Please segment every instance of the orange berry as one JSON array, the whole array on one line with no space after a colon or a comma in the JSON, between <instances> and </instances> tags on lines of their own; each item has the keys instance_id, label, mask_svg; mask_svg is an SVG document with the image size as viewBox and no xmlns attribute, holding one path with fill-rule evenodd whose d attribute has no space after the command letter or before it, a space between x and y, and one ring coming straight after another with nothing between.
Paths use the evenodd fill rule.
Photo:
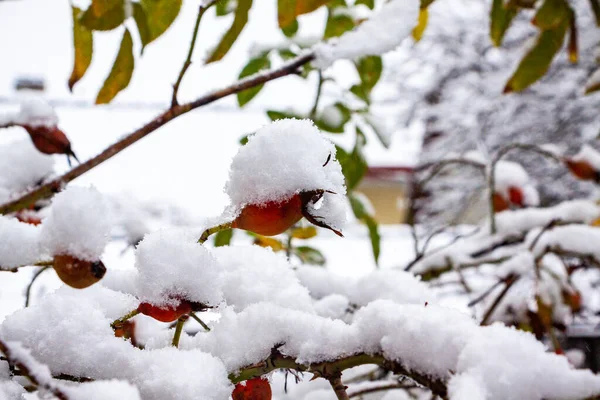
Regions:
<instances>
[{"instance_id":1,"label":"orange berry","mask_svg":"<svg viewBox=\"0 0 600 400\"><path fill-rule=\"evenodd\" d=\"M151 317L159 321L164 322L171 322L175 321L184 315L189 314L192 310L192 305L187 301L183 300L176 306L156 306L146 302L142 302L138 307L138 311L143 314Z\"/></svg>"},{"instance_id":2,"label":"orange berry","mask_svg":"<svg viewBox=\"0 0 600 400\"><path fill-rule=\"evenodd\" d=\"M578 178L582 180L591 180L595 181L598 180L598 172L586 161L582 161L566 160L565 162L568 168L571 172L574 175Z\"/></svg>"}]
</instances>

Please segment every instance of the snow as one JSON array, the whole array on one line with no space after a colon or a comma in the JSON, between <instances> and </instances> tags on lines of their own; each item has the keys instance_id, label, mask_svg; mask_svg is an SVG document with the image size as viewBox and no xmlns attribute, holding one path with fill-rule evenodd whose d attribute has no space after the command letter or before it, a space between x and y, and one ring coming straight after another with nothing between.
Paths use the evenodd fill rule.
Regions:
<instances>
[{"instance_id":1,"label":"snow","mask_svg":"<svg viewBox=\"0 0 600 400\"><path fill-rule=\"evenodd\" d=\"M265 301L288 308L308 311L312 310L311 299L307 289L301 285L292 268L282 253L274 253L271 249L258 246L226 246L213 249L212 254L220 264L220 277L226 305L234 306L235 311L240 311L253 304Z\"/></svg>"},{"instance_id":2,"label":"snow","mask_svg":"<svg viewBox=\"0 0 600 400\"><path fill-rule=\"evenodd\" d=\"M335 146L314 125L310 120L283 119L272 123L263 127L250 137L248 143L239 149L231 164L229 179L225 189L234 206L242 207L248 204L264 204L268 202L281 202L302 191L319 190L330 190L341 196L346 193L341 167L335 158ZM325 193L325 198L333 195ZM324 165L330 156L330 161Z\"/></svg>"},{"instance_id":3,"label":"snow","mask_svg":"<svg viewBox=\"0 0 600 400\"><path fill-rule=\"evenodd\" d=\"M101 400L116 399L116 398L124 400L142 400L136 387L125 381L117 380L113 380L86 382L74 387L67 387L61 388L61 391L66 394L70 400Z\"/></svg>"},{"instance_id":4,"label":"snow","mask_svg":"<svg viewBox=\"0 0 600 400\"><path fill-rule=\"evenodd\" d=\"M67 254L84 260L93 261L99 260L109 239L109 235L112 224L109 205L102 195L95 188L87 188L70 186L65 190L53 197L49 216L42 223L42 243L47 248L51 255L62 255Z\"/></svg>"},{"instance_id":5,"label":"snow","mask_svg":"<svg viewBox=\"0 0 600 400\"><path fill-rule=\"evenodd\" d=\"M381 55L398 47L402 41L410 35L418 19L420 4L418 0L392 0L384 5L380 11L351 31L344 33L341 37L320 43L313 47L316 58L313 64L320 69L325 69L332 65L336 60L345 59L353 59L369 55Z\"/></svg>"},{"instance_id":6,"label":"snow","mask_svg":"<svg viewBox=\"0 0 600 400\"><path fill-rule=\"evenodd\" d=\"M0 170L3 172L0 175L0 203L4 203L8 201L14 196L32 187L40 182L45 178L52 174L54 166L54 161L52 157L38 152L33 145L29 138L16 140L0 146Z\"/></svg>"},{"instance_id":7,"label":"snow","mask_svg":"<svg viewBox=\"0 0 600 400\"><path fill-rule=\"evenodd\" d=\"M197 243L197 232L181 229L170 229L147 234L137 247L135 266L139 272L138 277L138 294L141 300L159 306L169 305L176 306L183 299L190 301L215 306L222 300L221 282L219 275L221 267L216 259L211 255L207 249Z\"/></svg>"},{"instance_id":8,"label":"snow","mask_svg":"<svg viewBox=\"0 0 600 400\"><path fill-rule=\"evenodd\" d=\"M600 170L600 153L588 144L583 145L578 153L572 157L572 161L584 161L590 164L595 171Z\"/></svg>"},{"instance_id":9,"label":"snow","mask_svg":"<svg viewBox=\"0 0 600 400\"><path fill-rule=\"evenodd\" d=\"M543 344L535 339L533 335L519 330L508 328L498 323L491 326L480 328L480 334L472 336L463 350L456 366L456 374L450 382L458 377L471 375L473 379L482 382L489 399L522 400L555 399L579 399L591 397L600 390L600 377L587 370L576 370L571 367L566 357L546 352ZM513 360L520 360L515 364Z\"/></svg>"},{"instance_id":10,"label":"snow","mask_svg":"<svg viewBox=\"0 0 600 400\"><path fill-rule=\"evenodd\" d=\"M52 385L52 375L49 368L45 365L40 363L32 356L31 351L23 346L20 342L14 341L5 342L7 350L7 357L16 364L24 365L28 370L28 374L37 382L41 385Z\"/></svg>"},{"instance_id":11,"label":"snow","mask_svg":"<svg viewBox=\"0 0 600 400\"><path fill-rule=\"evenodd\" d=\"M500 194L507 200L509 197L509 190L512 188L516 188L521 190L523 194L523 205L528 206L537 206L539 203L539 196L528 175L524 168L519 163L508 161L500 161L496 163L495 170L495 191Z\"/></svg>"},{"instance_id":12,"label":"snow","mask_svg":"<svg viewBox=\"0 0 600 400\"><path fill-rule=\"evenodd\" d=\"M317 299L326 298L330 295L343 295L350 303L361 306L365 306L376 299L389 299L401 304L425 304L425 302L435 302L436 298L426 285L412 274L401 270L376 270L357 279L353 279L324 269L306 266L298 267L297 273L302 283L309 289L311 296Z\"/></svg>"},{"instance_id":13,"label":"snow","mask_svg":"<svg viewBox=\"0 0 600 400\"><path fill-rule=\"evenodd\" d=\"M41 231L40 227L20 222L13 218L0 216L0 236L3 240L0 240L0 269L8 269L16 267L35 263L41 260L40 235Z\"/></svg>"}]
</instances>

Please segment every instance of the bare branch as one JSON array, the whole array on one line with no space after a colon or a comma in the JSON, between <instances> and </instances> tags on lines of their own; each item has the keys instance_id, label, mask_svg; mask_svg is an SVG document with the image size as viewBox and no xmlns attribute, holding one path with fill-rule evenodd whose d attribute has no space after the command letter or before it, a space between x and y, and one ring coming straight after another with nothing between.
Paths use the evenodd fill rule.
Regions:
<instances>
[{"instance_id":1,"label":"bare branch","mask_svg":"<svg viewBox=\"0 0 600 400\"><path fill-rule=\"evenodd\" d=\"M187 57L184 63L176 81L173 87L173 91L171 103L171 108L172 108L178 105L177 94L182 80L187 70L191 64L191 58L194 50L198 32L199 28L200 22L205 12L213 5L218 1L214 0L207 5L201 3L199 7L198 14L197 16Z\"/></svg>"},{"instance_id":2,"label":"bare branch","mask_svg":"<svg viewBox=\"0 0 600 400\"><path fill-rule=\"evenodd\" d=\"M289 61L277 69L261 72L242 79L227 87L209 93L191 102L173 107L165 111L142 127L127 135L91 159L81 164L60 176L10 202L0 205L0 214L5 214L25 208L33 204L40 199L48 198L63 188L66 184L107 160L174 119L190 111L228 96L282 77L295 74L298 68L314 59L314 53L310 52Z\"/></svg>"},{"instance_id":3,"label":"bare branch","mask_svg":"<svg viewBox=\"0 0 600 400\"><path fill-rule=\"evenodd\" d=\"M346 391L347 388L343 383L341 379L341 373L339 373L334 376L329 379L328 379L338 399L339 400L349 400L349 397Z\"/></svg>"}]
</instances>

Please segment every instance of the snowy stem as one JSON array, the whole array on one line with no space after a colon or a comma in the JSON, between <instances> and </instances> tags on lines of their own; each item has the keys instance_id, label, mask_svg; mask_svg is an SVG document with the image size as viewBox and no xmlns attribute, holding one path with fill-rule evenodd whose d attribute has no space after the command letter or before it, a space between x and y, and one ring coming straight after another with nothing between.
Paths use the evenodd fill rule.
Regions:
<instances>
[{"instance_id":1,"label":"snowy stem","mask_svg":"<svg viewBox=\"0 0 600 400\"><path fill-rule=\"evenodd\" d=\"M211 228L206 229L202 234L198 241L198 243L202 244L206 242L211 235L218 232L232 228L232 222L228 222L228 223L221 224Z\"/></svg>"},{"instance_id":2,"label":"snowy stem","mask_svg":"<svg viewBox=\"0 0 600 400\"><path fill-rule=\"evenodd\" d=\"M195 24L190 45L186 59L179 74L175 84L173 86L173 91L171 103L171 108L178 106L177 96L180 84L187 70L191 64L191 58L194 50L198 32L201 19L204 14L211 6L215 4L217 0L215 0L205 5L203 2L199 7L198 13Z\"/></svg>"},{"instance_id":3,"label":"snowy stem","mask_svg":"<svg viewBox=\"0 0 600 400\"><path fill-rule=\"evenodd\" d=\"M69 397L54 383L50 379L46 382L40 381L32 369L36 366L28 366L21 360L11 354L10 347L0 339L0 352L5 355L10 365L16 366L22 375L26 377L35 387L39 387L47 391L60 400L69 400ZM42 375L36 374L41 377Z\"/></svg>"},{"instance_id":4,"label":"snowy stem","mask_svg":"<svg viewBox=\"0 0 600 400\"><path fill-rule=\"evenodd\" d=\"M300 67L312 61L315 57L314 52L308 52L284 64L276 69L260 72L242 79L224 88L213 91L191 102L170 108L140 128L125 136L94 157L52 180L7 203L0 205L0 215L21 210L33 204L38 200L51 197L60 190L68 183L109 159L169 122L186 113L226 97L282 77L296 74Z\"/></svg>"},{"instance_id":5,"label":"snowy stem","mask_svg":"<svg viewBox=\"0 0 600 400\"><path fill-rule=\"evenodd\" d=\"M172 342L172 346L177 347L178 347L182 331L183 331L183 327L188 318L187 316L183 316L178 319L175 327L175 331L174 336Z\"/></svg>"},{"instance_id":6,"label":"snowy stem","mask_svg":"<svg viewBox=\"0 0 600 400\"><path fill-rule=\"evenodd\" d=\"M343 383L341 379L341 373L338 373L333 377L329 379L329 381L338 399L339 400L349 400L349 397L346 391L347 388Z\"/></svg>"}]
</instances>

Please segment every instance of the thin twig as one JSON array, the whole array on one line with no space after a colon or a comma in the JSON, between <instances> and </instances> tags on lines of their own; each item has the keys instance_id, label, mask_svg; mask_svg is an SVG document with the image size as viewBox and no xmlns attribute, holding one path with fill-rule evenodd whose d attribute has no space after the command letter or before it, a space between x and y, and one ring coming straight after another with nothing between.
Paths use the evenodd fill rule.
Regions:
<instances>
[{"instance_id":1,"label":"thin twig","mask_svg":"<svg viewBox=\"0 0 600 400\"><path fill-rule=\"evenodd\" d=\"M91 159L81 164L60 176L10 202L0 205L0 214L5 214L25 208L33 204L40 199L48 198L63 188L66 184L107 160L174 119L192 110L214 102L225 97L285 76L296 74L298 68L312 61L315 56L313 52L308 52L284 64L276 69L260 72L242 79L225 88L213 91L191 102L173 107L165 111L142 127L127 135Z\"/></svg>"},{"instance_id":2,"label":"thin twig","mask_svg":"<svg viewBox=\"0 0 600 400\"><path fill-rule=\"evenodd\" d=\"M33 284L41 274L45 271L51 267L49 266L45 266L36 271L36 272L33 276L26 289L25 298L25 307L28 307L30 303L30 299L31 291Z\"/></svg>"},{"instance_id":3,"label":"thin twig","mask_svg":"<svg viewBox=\"0 0 600 400\"><path fill-rule=\"evenodd\" d=\"M500 294L496 298L492 304L488 309L485 314L480 324L481 325L487 325L493 313L512 286L519 278L511 275L504 280L506 284L504 288Z\"/></svg>"},{"instance_id":4,"label":"thin twig","mask_svg":"<svg viewBox=\"0 0 600 400\"><path fill-rule=\"evenodd\" d=\"M198 243L202 244L205 243L212 234L217 233L224 230L231 229L232 227L232 222L226 222L228 223L221 224L207 229L202 233L200 239L199 237Z\"/></svg>"},{"instance_id":5,"label":"thin twig","mask_svg":"<svg viewBox=\"0 0 600 400\"><path fill-rule=\"evenodd\" d=\"M444 159L439 161L435 163L431 163L422 165L416 168L417 171L425 170L431 168L431 172L422 180L420 181L420 185L424 186L447 166L455 164L461 165L465 165L470 166L485 174L485 164L472 160L460 158L454 158L450 159Z\"/></svg>"},{"instance_id":6,"label":"thin twig","mask_svg":"<svg viewBox=\"0 0 600 400\"><path fill-rule=\"evenodd\" d=\"M324 81L322 71L318 70L318 83L314 104L309 114L310 118L314 120L316 117L319 103L322 91L322 89Z\"/></svg>"},{"instance_id":7,"label":"thin twig","mask_svg":"<svg viewBox=\"0 0 600 400\"><path fill-rule=\"evenodd\" d=\"M198 32L201 19L204 14L211 6L215 4L217 0L215 0L206 5L203 3L200 4L194 28L190 45L186 59L175 83L173 86L173 91L171 103L171 108L172 108L178 105L177 94L182 80L187 70L191 64L191 60L192 56L194 50Z\"/></svg>"}]
</instances>

